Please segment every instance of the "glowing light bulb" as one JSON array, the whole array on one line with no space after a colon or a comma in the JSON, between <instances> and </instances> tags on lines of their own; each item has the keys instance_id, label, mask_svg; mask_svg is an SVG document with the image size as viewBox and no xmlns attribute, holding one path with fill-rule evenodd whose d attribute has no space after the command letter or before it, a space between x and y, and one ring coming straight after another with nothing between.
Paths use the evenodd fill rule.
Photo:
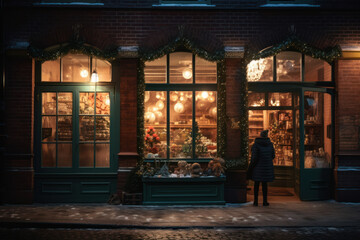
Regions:
<instances>
[{"instance_id":1,"label":"glowing light bulb","mask_svg":"<svg viewBox=\"0 0 360 240\"><path fill-rule=\"evenodd\" d=\"M209 95L207 91L203 91L201 94L201 97L204 99L208 98Z\"/></svg>"},{"instance_id":2,"label":"glowing light bulb","mask_svg":"<svg viewBox=\"0 0 360 240\"><path fill-rule=\"evenodd\" d=\"M83 69L80 71L80 75L83 79L84 78L88 77L88 71L85 69Z\"/></svg>"},{"instance_id":3,"label":"glowing light bulb","mask_svg":"<svg viewBox=\"0 0 360 240\"><path fill-rule=\"evenodd\" d=\"M164 102L161 100L160 100L156 102L156 107L161 110L164 108Z\"/></svg>"},{"instance_id":4,"label":"glowing light bulb","mask_svg":"<svg viewBox=\"0 0 360 240\"><path fill-rule=\"evenodd\" d=\"M178 113L183 113L184 111L184 105L182 103L178 102L179 103L176 103L174 107L174 111Z\"/></svg>"},{"instance_id":5,"label":"glowing light bulb","mask_svg":"<svg viewBox=\"0 0 360 240\"><path fill-rule=\"evenodd\" d=\"M187 68L183 70L182 75L185 79L190 79L192 77L192 73L191 69Z\"/></svg>"},{"instance_id":6,"label":"glowing light bulb","mask_svg":"<svg viewBox=\"0 0 360 240\"><path fill-rule=\"evenodd\" d=\"M99 82L99 77L96 71L97 70L94 70L91 76L91 82Z\"/></svg>"},{"instance_id":7,"label":"glowing light bulb","mask_svg":"<svg viewBox=\"0 0 360 240\"><path fill-rule=\"evenodd\" d=\"M107 95L105 102L106 105L110 105L110 100L108 96Z\"/></svg>"}]
</instances>

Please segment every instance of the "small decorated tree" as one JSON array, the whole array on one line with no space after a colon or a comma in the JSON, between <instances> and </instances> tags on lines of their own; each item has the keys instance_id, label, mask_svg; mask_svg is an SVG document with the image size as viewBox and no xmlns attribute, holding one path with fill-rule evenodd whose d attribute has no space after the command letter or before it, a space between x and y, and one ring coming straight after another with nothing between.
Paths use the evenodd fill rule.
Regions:
<instances>
[{"instance_id":1,"label":"small decorated tree","mask_svg":"<svg viewBox=\"0 0 360 240\"><path fill-rule=\"evenodd\" d=\"M146 131L145 139L145 143L147 151L154 154L158 153L159 149L157 145L158 144L160 143L160 137L155 133L155 129L153 127L149 127Z\"/></svg>"},{"instance_id":2,"label":"small decorated tree","mask_svg":"<svg viewBox=\"0 0 360 240\"><path fill-rule=\"evenodd\" d=\"M183 152L186 156L191 157L192 155L192 137L194 137L195 141L195 158L197 158L205 153L209 152L208 151L207 147L203 141L204 137L205 138L201 132L200 131L197 123L195 120L194 125L194 126L192 130L189 134L182 149L183 149Z\"/></svg>"}]
</instances>

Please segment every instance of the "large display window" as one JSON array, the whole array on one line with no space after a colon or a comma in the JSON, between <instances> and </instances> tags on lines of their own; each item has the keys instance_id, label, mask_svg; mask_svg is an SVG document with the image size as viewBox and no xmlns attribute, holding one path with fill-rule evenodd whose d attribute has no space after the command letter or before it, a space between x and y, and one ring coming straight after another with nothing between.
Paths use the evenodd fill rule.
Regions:
<instances>
[{"instance_id":1,"label":"large display window","mask_svg":"<svg viewBox=\"0 0 360 240\"><path fill-rule=\"evenodd\" d=\"M145 114L144 118L145 124L145 144L144 153L146 158L175 159L213 158L217 155L217 86L216 63L210 62L200 58L188 52L174 52L154 61L145 63L145 78L146 88L144 100L145 104Z\"/></svg>"},{"instance_id":2,"label":"large display window","mask_svg":"<svg viewBox=\"0 0 360 240\"><path fill-rule=\"evenodd\" d=\"M115 191L117 175L117 160L114 156L118 153L119 131L115 124L119 122L115 109L119 109L115 100L115 84L111 83L112 70L111 64L107 61L81 54L70 53L56 60L36 63L35 112L35 180L34 184L36 201L44 202L103 202L108 199L110 193Z\"/></svg>"}]
</instances>

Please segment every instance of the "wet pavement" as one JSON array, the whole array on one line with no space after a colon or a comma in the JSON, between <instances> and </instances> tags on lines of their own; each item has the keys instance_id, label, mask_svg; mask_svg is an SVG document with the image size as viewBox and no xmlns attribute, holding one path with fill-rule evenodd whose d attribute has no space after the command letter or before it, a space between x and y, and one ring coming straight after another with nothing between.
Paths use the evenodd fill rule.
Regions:
<instances>
[{"instance_id":1,"label":"wet pavement","mask_svg":"<svg viewBox=\"0 0 360 240\"><path fill-rule=\"evenodd\" d=\"M219 227L360 227L360 203L341 203L333 201L318 201L306 202L287 197L278 197L270 200L270 206L266 207L262 206L254 207L251 202L240 204L227 204L223 206L141 206L97 204L44 204L22 205L0 205L0 227L50 227L93 228L117 228L121 227L134 228L181 228L196 227L200 228Z\"/></svg>"},{"instance_id":2,"label":"wet pavement","mask_svg":"<svg viewBox=\"0 0 360 240\"><path fill-rule=\"evenodd\" d=\"M218 239L338 239L357 239L360 234L360 203L341 203L333 201L319 201L305 202L293 197L270 197L270 206L266 207L261 205L254 207L251 202L240 204L227 204L223 206L158 206L91 204L44 204L22 205L0 205L0 235L2 240L13 239L82 239Z\"/></svg>"}]
</instances>

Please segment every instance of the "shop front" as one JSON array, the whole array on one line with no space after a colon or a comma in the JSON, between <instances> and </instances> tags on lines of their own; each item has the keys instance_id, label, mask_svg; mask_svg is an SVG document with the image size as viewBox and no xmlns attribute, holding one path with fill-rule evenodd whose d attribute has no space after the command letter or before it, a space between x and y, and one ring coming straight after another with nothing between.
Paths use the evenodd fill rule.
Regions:
<instances>
[{"instance_id":1,"label":"shop front","mask_svg":"<svg viewBox=\"0 0 360 240\"><path fill-rule=\"evenodd\" d=\"M115 110L117 106L115 86L111 81L112 77L112 68L110 62L82 54L68 52L70 53L56 59L36 63L35 110L35 177L34 189L36 202L103 202L107 201L111 193L116 192L117 174L117 159L119 135L117 126L118 114Z\"/></svg>"},{"instance_id":2,"label":"shop front","mask_svg":"<svg viewBox=\"0 0 360 240\"><path fill-rule=\"evenodd\" d=\"M249 149L262 130L269 130L269 136L274 145L276 156L274 160L275 174L275 180L270 186L277 188L290 189L302 200L313 200L328 199L332 197L333 191L334 133L334 86L332 65L325 61L308 56L297 51L285 50L273 56L252 61L248 66L249 92L248 96L249 134Z\"/></svg>"}]
</instances>

